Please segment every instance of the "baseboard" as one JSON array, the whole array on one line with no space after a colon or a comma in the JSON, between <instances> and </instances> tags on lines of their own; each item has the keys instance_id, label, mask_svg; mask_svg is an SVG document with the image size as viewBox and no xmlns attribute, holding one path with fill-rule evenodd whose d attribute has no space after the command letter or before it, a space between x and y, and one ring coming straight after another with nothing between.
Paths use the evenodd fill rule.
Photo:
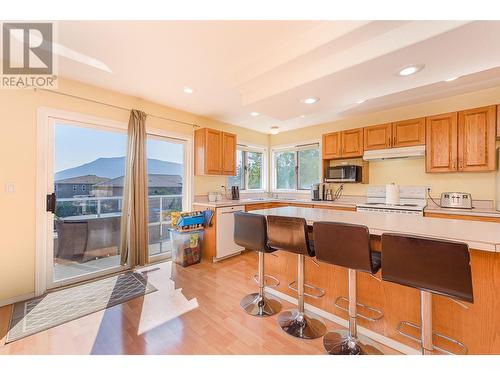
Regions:
<instances>
[{"instance_id":1,"label":"baseboard","mask_svg":"<svg viewBox=\"0 0 500 375\"><path fill-rule=\"evenodd\" d=\"M12 304L30 299L36 296L34 292L32 292L27 294L17 296L2 300L0 300L0 307L3 307Z\"/></svg>"},{"instance_id":2,"label":"baseboard","mask_svg":"<svg viewBox=\"0 0 500 375\"><path fill-rule=\"evenodd\" d=\"M358 332L384 345L407 355L417 355L421 354L420 351L403 344L397 341L358 325ZM306 303L305 306L307 310L323 318L345 327L348 327L348 321L333 314ZM264 289L268 293L293 304L297 304L297 299L277 290L267 287Z\"/></svg>"}]
</instances>

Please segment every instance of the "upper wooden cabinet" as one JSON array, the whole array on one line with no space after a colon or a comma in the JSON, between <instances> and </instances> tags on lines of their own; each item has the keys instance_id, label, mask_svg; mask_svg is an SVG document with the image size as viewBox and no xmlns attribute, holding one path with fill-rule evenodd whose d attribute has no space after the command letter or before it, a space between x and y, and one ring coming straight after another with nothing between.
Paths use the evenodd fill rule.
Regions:
<instances>
[{"instance_id":1,"label":"upper wooden cabinet","mask_svg":"<svg viewBox=\"0 0 500 375\"><path fill-rule=\"evenodd\" d=\"M323 146L322 144L323 149L322 151L323 159L332 159L341 158L341 132L335 132L333 133L323 134L322 139L323 137Z\"/></svg>"},{"instance_id":2,"label":"upper wooden cabinet","mask_svg":"<svg viewBox=\"0 0 500 375\"><path fill-rule=\"evenodd\" d=\"M392 138L391 147L407 147L411 146L424 145L425 141L426 120L424 117L415 119L400 121L392 123Z\"/></svg>"},{"instance_id":3,"label":"upper wooden cabinet","mask_svg":"<svg viewBox=\"0 0 500 375\"><path fill-rule=\"evenodd\" d=\"M426 118L426 172L483 171L495 171L495 142L496 106L490 106L430 117Z\"/></svg>"},{"instance_id":4,"label":"upper wooden cabinet","mask_svg":"<svg viewBox=\"0 0 500 375\"><path fill-rule=\"evenodd\" d=\"M194 145L194 153L195 175L236 175L236 135L209 128L202 128L195 130Z\"/></svg>"},{"instance_id":5,"label":"upper wooden cabinet","mask_svg":"<svg viewBox=\"0 0 500 375\"><path fill-rule=\"evenodd\" d=\"M222 175L229 175L233 176L236 175L236 135L234 134L223 132L222 135L222 156L223 154L222 163Z\"/></svg>"},{"instance_id":6,"label":"upper wooden cabinet","mask_svg":"<svg viewBox=\"0 0 500 375\"><path fill-rule=\"evenodd\" d=\"M495 148L496 118L496 106L488 106L459 112L458 119L458 170L463 171L491 171L495 170L496 162Z\"/></svg>"},{"instance_id":7,"label":"upper wooden cabinet","mask_svg":"<svg viewBox=\"0 0 500 375\"><path fill-rule=\"evenodd\" d=\"M457 170L457 137L458 133L457 122L457 112L439 115L426 118L426 172L448 172Z\"/></svg>"},{"instance_id":8,"label":"upper wooden cabinet","mask_svg":"<svg viewBox=\"0 0 500 375\"><path fill-rule=\"evenodd\" d=\"M364 150L373 150L390 148L392 143L392 126L389 122L388 124L377 125L364 128Z\"/></svg>"},{"instance_id":9,"label":"upper wooden cabinet","mask_svg":"<svg viewBox=\"0 0 500 375\"><path fill-rule=\"evenodd\" d=\"M364 149L364 145L363 138L364 132L362 127L358 129L354 129L342 131L341 136L341 155L346 158L353 157L359 157L363 155Z\"/></svg>"}]
</instances>

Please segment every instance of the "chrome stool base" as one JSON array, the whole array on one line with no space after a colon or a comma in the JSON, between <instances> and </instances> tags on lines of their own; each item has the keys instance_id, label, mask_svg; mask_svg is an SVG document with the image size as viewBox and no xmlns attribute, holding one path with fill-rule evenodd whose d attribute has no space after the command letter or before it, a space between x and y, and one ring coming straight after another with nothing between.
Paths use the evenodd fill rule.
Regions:
<instances>
[{"instance_id":1,"label":"chrome stool base","mask_svg":"<svg viewBox=\"0 0 500 375\"><path fill-rule=\"evenodd\" d=\"M295 337L305 339L315 339L323 336L326 331L326 327L321 319L305 313L300 313L296 308L291 310L287 310L281 313L278 317L278 323L283 331Z\"/></svg>"},{"instance_id":2,"label":"chrome stool base","mask_svg":"<svg viewBox=\"0 0 500 375\"><path fill-rule=\"evenodd\" d=\"M384 354L378 347L374 341L362 335L358 334L356 339L352 338L348 330L335 330L327 333L324 337L323 342L325 350L330 354L335 355L382 355Z\"/></svg>"},{"instance_id":3,"label":"chrome stool base","mask_svg":"<svg viewBox=\"0 0 500 375\"><path fill-rule=\"evenodd\" d=\"M268 297L264 295L262 296L258 293L254 293L246 295L241 301L240 305L247 313L253 316L258 316L262 317L269 316L273 315L281 311L281 304L278 300Z\"/></svg>"}]
</instances>

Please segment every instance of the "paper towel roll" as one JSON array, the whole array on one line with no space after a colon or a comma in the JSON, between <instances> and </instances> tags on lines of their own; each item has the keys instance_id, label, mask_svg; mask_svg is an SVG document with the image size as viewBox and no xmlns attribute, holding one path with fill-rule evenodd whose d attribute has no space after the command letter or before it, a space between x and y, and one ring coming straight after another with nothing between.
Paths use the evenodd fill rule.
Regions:
<instances>
[{"instance_id":1,"label":"paper towel roll","mask_svg":"<svg viewBox=\"0 0 500 375\"><path fill-rule=\"evenodd\" d=\"M390 184L386 185L386 204L395 205L401 204L400 203L400 195L399 186L393 183L394 184Z\"/></svg>"}]
</instances>

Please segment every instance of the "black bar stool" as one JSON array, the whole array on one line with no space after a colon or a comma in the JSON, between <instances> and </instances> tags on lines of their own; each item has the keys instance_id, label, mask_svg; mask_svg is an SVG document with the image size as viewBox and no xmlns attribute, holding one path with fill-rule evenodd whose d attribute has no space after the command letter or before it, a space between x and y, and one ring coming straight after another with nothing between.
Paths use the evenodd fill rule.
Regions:
<instances>
[{"instance_id":1,"label":"black bar stool","mask_svg":"<svg viewBox=\"0 0 500 375\"><path fill-rule=\"evenodd\" d=\"M374 341L357 333L357 316L373 321L381 319L384 315L380 310L357 303L356 292L356 271L366 272L373 276L381 267L380 253L372 251L370 247L370 235L367 227L358 225L329 222L315 222L313 228L316 256L319 261L342 267L348 268L349 282L349 296L347 300L349 305L348 309L342 308L337 302L342 299L346 300L343 296L336 299L335 305L349 313L349 329L330 332L326 334L323 341L325 349L329 354L346 355L369 354L383 354ZM357 313L358 305L370 311L374 315L370 317Z\"/></svg>"},{"instance_id":2,"label":"black bar stool","mask_svg":"<svg viewBox=\"0 0 500 375\"><path fill-rule=\"evenodd\" d=\"M266 296L264 292L265 282L266 277L273 279L275 283L271 287L279 285L279 281L274 277L264 274L264 254L272 252L276 250L270 248L267 243L267 229L265 216L261 215L243 212L236 212L234 215L235 224L234 229L234 239L235 243L249 250L257 251L259 255L258 274L254 276L254 280L259 284L259 292L246 295L240 302L240 306L249 314L255 316L269 316L278 313L281 309L281 303L275 299Z\"/></svg>"},{"instance_id":3,"label":"black bar stool","mask_svg":"<svg viewBox=\"0 0 500 375\"><path fill-rule=\"evenodd\" d=\"M274 249L294 253L298 255L297 275L297 280L290 283L288 287L297 292L298 298L298 308L282 312L278 317L278 323L283 330L292 336L305 339L312 339L320 337L324 335L326 331L326 327L321 318L317 317L305 312L304 305L304 299L306 295L313 298L320 298L325 294L324 290L304 283L304 272L305 256L314 257L315 255L313 245L308 238L308 229L305 219L270 215L267 217L268 227L268 236L269 246ZM318 294L305 293L305 287L318 291ZM298 287L294 287L295 283Z\"/></svg>"},{"instance_id":4,"label":"black bar stool","mask_svg":"<svg viewBox=\"0 0 500 375\"><path fill-rule=\"evenodd\" d=\"M391 282L418 289L420 290L420 302L421 326L405 321L399 323L397 330L402 335L420 343L422 354L431 354L435 350L449 354L453 353L433 344L433 336L436 336L458 346L461 354L467 354L467 348L463 343L444 335L432 332L432 294L437 294L451 298L460 305L466 306L454 300L455 299L473 303L473 293L469 250L467 244L463 243L432 239L423 237L394 234L382 234L382 258L383 262L382 279ZM402 331L406 325L421 331L420 339Z\"/></svg>"}]
</instances>

